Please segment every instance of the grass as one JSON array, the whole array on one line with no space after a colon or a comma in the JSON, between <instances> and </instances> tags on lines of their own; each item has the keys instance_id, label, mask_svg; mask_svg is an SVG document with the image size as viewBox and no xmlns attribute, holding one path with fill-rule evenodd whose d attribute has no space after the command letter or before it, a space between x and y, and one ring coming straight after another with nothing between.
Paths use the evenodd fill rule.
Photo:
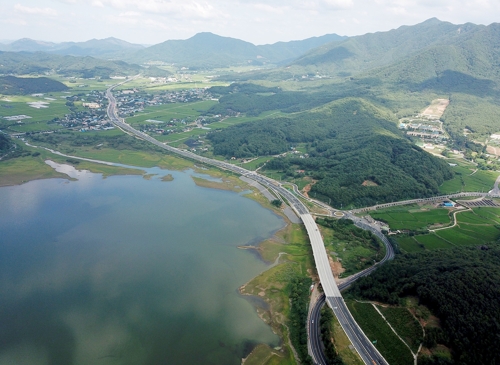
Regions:
<instances>
[{"instance_id":1,"label":"grass","mask_svg":"<svg viewBox=\"0 0 500 365\"><path fill-rule=\"evenodd\" d=\"M400 249L401 249L408 253L418 252L423 250L424 248L419 242L415 240L415 237L402 236L397 238L397 241L399 245Z\"/></svg>"},{"instance_id":2,"label":"grass","mask_svg":"<svg viewBox=\"0 0 500 365\"><path fill-rule=\"evenodd\" d=\"M356 350L352 348L352 344L342 328L337 318L333 315L333 335L335 342L335 348L345 365L362 365L364 364L362 360Z\"/></svg>"},{"instance_id":3,"label":"grass","mask_svg":"<svg viewBox=\"0 0 500 365\"><path fill-rule=\"evenodd\" d=\"M397 333L410 347L413 353L417 353L420 344L423 340L423 332L420 324L413 316L407 308L401 307L388 307L378 306L378 308Z\"/></svg>"},{"instance_id":4,"label":"grass","mask_svg":"<svg viewBox=\"0 0 500 365\"><path fill-rule=\"evenodd\" d=\"M450 168L455 172L455 176L453 179L446 181L439 187L440 193L444 194L448 194L460 192L486 192L492 189L496 179L498 176L498 172L482 170L479 170L473 174L472 174L476 167L461 160L450 160L458 165Z\"/></svg>"},{"instance_id":5,"label":"grass","mask_svg":"<svg viewBox=\"0 0 500 365\"><path fill-rule=\"evenodd\" d=\"M325 245L328 254L332 257L334 261L341 260L342 266L345 270L339 277L344 277L358 272L372 265L376 261L381 260L385 254L385 246L379 242L379 247L378 249L371 245L369 241L360 239L353 235L348 239L338 239L333 229L323 226L319 226ZM337 255L333 254L334 251Z\"/></svg>"},{"instance_id":6,"label":"grass","mask_svg":"<svg viewBox=\"0 0 500 365\"><path fill-rule=\"evenodd\" d=\"M353 300L347 300L346 302L351 313L364 332L371 341L377 341L375 345L377 349L391 365L413 365L413 358L410 351L400 340L370 303L360 303Z\"/></svg>"},{"instance_id":7,"label":"grass","mask_svg":"<svg viewBox=\"0 0 500 365\"><path fill-rule=\"evenodd\" d=\"M268 161L269 161L270 158L268 157L262 157L255 159L247 163L243 163L241 166L249 170L255 170L262 164Z\"/></svg>"},{"instance_id":8,"label":"grass","mask_svg":"<svg viewBox=\"0 0 500 365\"><path fill-rule=\"evenodd\" d=\"M427 228L434 224L450 224L451 222L448 214L448 210L443 208L424 210L412 206L408 207L399 207L373 211L369 213L374 219L386 222L392 230L418 230Z\"/></svg>"},{"instance_id":9,"label":"grass","mask_svg":"<svg viewBox=\"0 0 500 365\"><path fill-rule=\"evenodd\" d=\"M270 268L240 288L242 294L260 297L268 303L269 309L257 307L257 311L260 317L272 327L273 331L283 339L282 351L278 353L273 352L275 356L270 355L270 349L260 349L248 357L247 362L253 364L260 364L259 360L264 359L264 364L295 364L293 354L289 346L287 320L290 310L288 297L284 290L290 279L297 275L309 275L313 267L313 257L305 229L301 224L290 224L282 230L276 234L275 238L264 242L259 247L259 251L264 259L269 262L274 262L281 252L283 253L279 264Z\"/></svg>"},{"instance_id":10,"label":"grass","mask_svg":"<svg viewBox=\"0 0 500 365\"><path fill-rule=\"evenodd\" d=\"M131 117L126 118L127 123L133 124L141 123L148 119L159 120L167 123L173 119L183 119L188 117L195 118L201 115L211 107L218 103L214 101L196 101L198 102L186 103L174 103L155 106L148 106L142 111Z\"/></svg>"},{"instance_id":11,"label":"grass","mask_svg":"<svg viewBox=\"0 0 500 365\"><path fill-rule=\"evenodd\" d=\"M451 248L454 246L453 245L446 241L445 241L435 234L434 233L430 233L430 234L423 235L419 235L414 237L417 242L423 245L426 249L431 250L445 248Z\"/></svg>"},{"instance_id":12,"label":"grass","mask_svg":"<svg viewBox=\"0 0 500 365\"><path fill-rule=\"evenodd\" d=\"M39 153L39 156L28 156L11 159L4 161L0 161L0 186L18 185L25 182L39 179L56 178L69 178L66 174L59 173L46 164L45 160L49 159L58 163L68 164L65 157L53 154L45 150L23 146L23 149L31 153ZM123 167L106 165L84 161L81 161L76 167L79 169L84 169L96 173L100 173L104 176L132 174L137 175L143 174L143 170L133 169Z\"/></svg>"}]
</instances>

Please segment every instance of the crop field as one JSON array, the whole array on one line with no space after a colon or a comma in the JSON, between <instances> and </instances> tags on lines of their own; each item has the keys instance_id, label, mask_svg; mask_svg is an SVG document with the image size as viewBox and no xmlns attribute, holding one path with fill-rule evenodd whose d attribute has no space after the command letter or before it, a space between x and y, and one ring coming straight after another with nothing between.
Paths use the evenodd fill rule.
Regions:
<instances>
[{"instance_id":1,"label":"crop field","mask_svg":"<svg viewBox=\"0 0 500 365\"><path fill-rule=\"evenodd\" d=\"M486 192L492 189L496 179L498 177L498 173L493 171L477 170L477 172L473 173L476 170L474 166L459 161L451 160L452 162L460 164L451 168L455 173L455 177L451 180L445 181L439 188L440 192L444 194L448 194L460 192L473 192L480 191Z\"/></svg>"},{"instance_id":2,"label":"crop field","mask_svg":"<svg viewBox=\"0 0 500 365\"><path fill-rule=\"evenodd\" d=\"M271 158L267 157L261 157L256 159L255 159L247 163L243 163L241 166L246 169L251 170L256 170L259 166L261 164L266 162Z\"/></svg>"},{"instance_id":3,"label":"crop field","mask_svg":"<svg viewBox=\"0 0 500 365\"><path fill-rule=\"evenodd\" d=\"M391 208L369 212L374 219L386 222L392 230L399 230L403 229L414 230L423 229L433 224L450 224L450 218L448 215L448 210L440 208L428 210L413 209L406 207L399 207L395 208Z\"/></svg>"},{"instance_id":4,"label":"crop field","mask_svg":"<svg viewBox=\"0 0 500 365\"><path fill-rule=\"evenodd\" d=\"M375 346L377 349L391 365L412 365L414 362L410 351L394 333L376 310L368 303L361 303L347 299L347 304L354 318L371 341L376 341Z\"/></svg>"},{"instance_id":5,"label":"crop field","mask_svg":"<svg viewBox=\"0 0 500 365\"><path fill-rule=\"evenodd\" d=\"M141 123L149 119L157 120L165 122L169 122L173 119L195 118L199 116L211 107L217 103L213 101L197 101L199 102L187 103L176 103L153 106L146 107L143 111L136 114L135 116L126 118L126 122L133 125L134 124Z\"/></svg>"},{"instance_id":6,"label":"crop field","mask_svg":"<svg viewBox=\"0 0 500 365\"><path fill-rule=\"evenodd\" d=\"M404 236L397 238L397 241L400 248L401 249L408 253L418 252L424 249L423 248L417 241L416 241L414 237Z\"/></svg>"},{"instance_id":7,"label":"crop field","mask_svg":"<svg viewBox=\"0 0 500 365\"><path fill-rule=\"evenodd\" d=\"M429 234L423 235L419 235L414 237L417 242L427 249L430 250L446 248L452 248L453 246L452 244L442 239L435 234L431 233Z\"/></svg>"},{"instance_id":8,"label":"crop field","mask_svg":"<svg viewBox=\"0 0 500 365\"><path fill-rule=\"evenodd\" d=\"M23 96L17 96L13 95L7 96L0 96L0 125L10 124L15 124L15 122L7 121L4 117L20 115L25 115L32 118L23 120L25 124L48 121L56 117L61 117L70 112L68 107L65 104L67 100L60 98L63 96L67 96L71 94L59 93L46 93L43 97ZM46 108L34 108L27 104L37 102L46 102ZM54 100L47 100L45 97L49 98Z\"/></svg>"},{"instance_id":9,"label":"crop field","mask_svg":"<svg viewBox=\"0 0 500 365\"><path fill-rule=\"evenodd\" d=\"M410 346L411 350L415 353L417 352L420 344L423 340L423 332L420 324L413 316L407 308L401 307L386 307L378 306L378 308L400 337Z\"/></svg>"}]
</instances>

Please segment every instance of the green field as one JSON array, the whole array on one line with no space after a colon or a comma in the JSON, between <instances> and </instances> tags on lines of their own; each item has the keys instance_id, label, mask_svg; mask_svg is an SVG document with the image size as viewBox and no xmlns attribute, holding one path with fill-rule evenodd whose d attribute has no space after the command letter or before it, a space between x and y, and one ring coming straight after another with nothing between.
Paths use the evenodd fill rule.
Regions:
<instances>
[{"instance_id":1,"label":"green field","mask_svg":"<svg viewBox=\"0 0 500 365\"><path fill-rule=\"evenodd\" d=\"M473 173L476 169L475 166L461 161L449 160L454 163L458 163L458 166L451 167L455 173L455 177L452 179L444 182L439 189L441 193L446 194L461 192L486 192L492 189L496 179L499 175L498 172L483 170L477 170L477 172Z\"/></svg>"},{"instance_id":2,"label":"green field","mask_svg":"<svg viewBox=\"0 0 500 365\"><path fill-rule=\"evenodd\" d=\"M388 307L378 306L378 308L397 333L410 347L413 353L417 353L420 344L423 340L423 332L420 324L413 316L407 308L401 307Z\"/></svg>"},{"instance_id":3,"label":"green field","mask_svg":"<svg viewBox=\"0 0 500 365\"><path fill-rule=\"evenodd\" d=\"M436 234L430 233L431 234L423 235L419 235L414 237L417 242L423 245L426 249L430 250L444 248L450 248L454 246L449 242L445 241L437 236Z\"/></svg>"},{"instance_id":4,"label":"green field","mask_svg":"<svg viewBox=\"0 0 500 365\"><path fill-rule=\"evenodd\" d=\"M200 101L189 103L173 103L147 107L142 111L131 117L126 118L127 123L134 125L134 124L141 123L148 119L157 120L165 122L168 122L174 119L196 118L205 112L218 102L206 100L208 101Z\"/></svg>"},{"instance_id":5,"label":"green field","mask_svg":"<svg viewBox=\"0 0 500 365\"><path fill-rule=\"evenodd\" d=\"M373 307L371 303L361 303L351 300L345 300L351 313L364 332L371 341L376 341L375 346L380 353L381 353L390 365L413 365L413 358L410 351L398 337L394 333L380 315Z\"/></svg>"},{"instance_id":6,"label":"green field","mask_svg":"<svg viewBox=\"0 0 500 365\"><path fill-rule=\"evenodd\" d=\"M438 209L423 210L413 204L412 206L407 206L383 209L369 212L369 213L374 219L386 222L389 226L391 230L415 230L427 228L433 224L450 224L450 219L447 209L438 208Z\"/></svg>"},{"instance_id":7,"label":"green field","mask_svg":"<svg viewBox=\"0 0 500 365\"><path fill-rule=\"evenodd\" d=\"M423 250L446 249L458 246L481 245L496 241L500 238L500 208L486 207L479 207L469 211L465 211L456 215L457 221L457 226L450 228L437 230L428 234L411 236L400 236L396 238L401 249L409 253Z\"/></svg>"}]
</instances>

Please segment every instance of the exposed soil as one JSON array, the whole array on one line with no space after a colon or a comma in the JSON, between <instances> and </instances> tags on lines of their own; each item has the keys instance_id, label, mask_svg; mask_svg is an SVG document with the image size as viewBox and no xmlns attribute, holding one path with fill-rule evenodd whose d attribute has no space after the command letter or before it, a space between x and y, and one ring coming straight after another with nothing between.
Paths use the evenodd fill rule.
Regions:
<instances>
[{"instance_id":1,"label":"exposed soil","mask_svg":"<svg viewBox=\"0 0 500 365\"><path fill-rule=\"evenodd\" d=\"M362 186L378 186L378 184L370 180L365 180L362 184Z\"/></svg>"},{"instance_id":2,"label":"exposed soil","mask_svg":"<svg viewBox=\"0 0 500 365\"><path fill-rule=\"evenodd\" d=\"M497 155L495 156L500 156L500 147L487 146L487 153Z\"/></svg>"},{"instance_id":3,"label":"exposed soil","mask_svg":"<svg viewBox=\"0 0 500 365\"><path fill-rule=\"evenodd\" d=\"M450 102L448 99L437 99L432 101L431 105L424 110L422 114L424 116L434 117L437 119L441 117L446 109Z\"/></svg>"},{"instance_id":4,"label":"exposed soil","mask_svg":"<svg viewBox=\"0 0 500 365\"><path fill-rule=\"evenodd\" d=\"M342 266L341 262L337 261L334 261L332 257L329 257L329 261L332 272L334 276L334 278L338 279L340 274L341 274L346 271L345 270Z\"/></svg>"}]
</instances>

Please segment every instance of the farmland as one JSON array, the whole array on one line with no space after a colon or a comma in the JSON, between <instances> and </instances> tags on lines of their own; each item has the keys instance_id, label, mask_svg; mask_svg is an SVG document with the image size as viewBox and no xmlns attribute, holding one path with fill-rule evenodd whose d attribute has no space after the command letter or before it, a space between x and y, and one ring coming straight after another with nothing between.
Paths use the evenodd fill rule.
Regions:
<instances>
[{"instance_id":1,"label":"farmland","mask_svg":"<svg viewBox=\"0 0 500 365\"><path fill-rule=\"evenodd\" d=\"M391 230L416 230L425 229L435 224L441 224L445 225L450 223L449 210L440 208L439 209L418 207L418 205L413 205L411 206L404 206L373 211L370 214L372 218L382 221L388 224Z\"/></svg>"},{"instance_id":2,"label":"farmland","mask_svg":"<svg viewBox=\"0 0 500 365\"><path fill-rule=\"evenodd\" d=\"M450 194L460 192L475 192L479 191L487 192L492 189L496 179L498 176L498 172L477 169L475 166L462 160L448 160L452 163L456 163L458 165L451 167L455 174L454 178L443 183L439 188L439 189L442 194Z\"/></svg>"},{"instance_id":3,"label":"farmland","mask_svg":"<svg viewBox=\"0 0 500 365\"><path fill-rule=\"evenodd\" d=\"M347 300L348 307L356 321L370 340L374 342L377 349L391 365L409 365L413 364L413 358L410 351L401 341L370 303L362 303L352 300Z\"/></svg>"},{"instance_id":4,"label":"farmland","mask_svg":"<svg viewBox=\"0 0 500 365\"><path fill-rule=\"evenodd\" d=\"M453 227L436 230L427 234L417 235L412 236L404 235L397 236L397 241L401 250L410 253L425 250L446 249L459 246L486 245L499 239L500 237L500 208L486 207L480 207L467 211L463 211L456 215L457 225Z\"/></svg>"}]
</instances>

